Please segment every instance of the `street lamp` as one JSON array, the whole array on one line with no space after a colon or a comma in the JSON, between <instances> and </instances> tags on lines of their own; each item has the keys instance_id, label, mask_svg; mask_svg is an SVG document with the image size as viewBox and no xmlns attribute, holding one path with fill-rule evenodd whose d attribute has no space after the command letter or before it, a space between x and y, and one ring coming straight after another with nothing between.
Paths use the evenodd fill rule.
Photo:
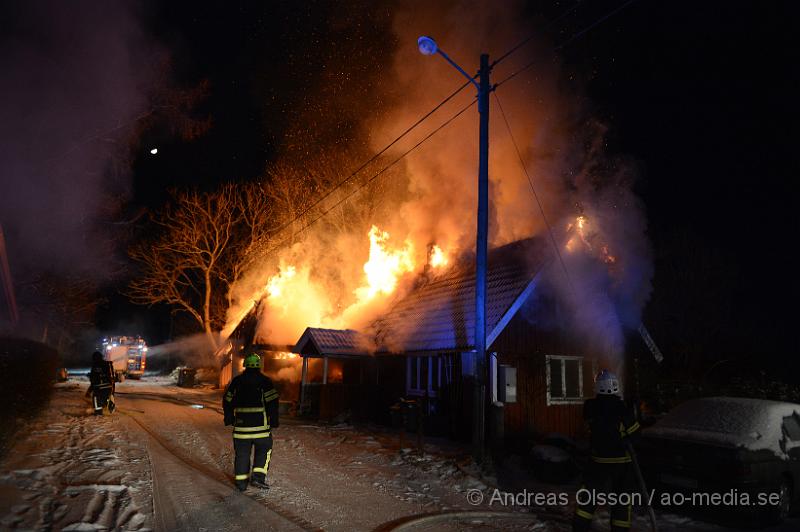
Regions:
<instances>
[{"instance_id":1,"label":"street lamp","mask_svg":"<svg viewBox=\"0 0 800 532\"><path fill-rule=\"evenodd\" d=\"M441 55L442 57L465 77L469 80L480 93L481 87L475 80L473 76L471 76L455 62L442 50L438 46L435 40L428 36L420 36L418 39L418 47L420 52L424 55L433 55L437 53Z\"/></svg>"},{"instance_id":2,"label":"street lamp","mask_svg":"<svg viewBox=\"0 0 800 532\"><path fill-rule=\"evenodd\" d=\"M487 54L481 54L478 82L448 56L437 44L434 39L428 36L420 36L417 42L419 50L423 55L439 54L452 66L468 79L478 91L479 127L478 211L477 216L476 253L476 274L475 371L474 375L475 385L473 427L473 455L478 462L483 461L485 445L485 423L487 402L487 371L489 366L486 357L486 329L488 218L488 130L490 85L489 80L490 68Z\"/></svg>"}]
</instances>

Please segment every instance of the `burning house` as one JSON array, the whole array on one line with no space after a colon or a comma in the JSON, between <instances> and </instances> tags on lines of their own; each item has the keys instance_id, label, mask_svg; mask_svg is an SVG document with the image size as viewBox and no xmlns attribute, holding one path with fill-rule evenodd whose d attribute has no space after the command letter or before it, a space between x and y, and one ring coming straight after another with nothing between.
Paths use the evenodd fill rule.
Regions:
<instances>
[{"instance_id":1,"label":"burning house","mask_svg":"<svg viewBox=\"0 0 800 532\"><path fill-rule=\"evenodd\" d=\"M437 274L421 276L414 288L394 303L388 312L379 317L364 331L307 328L296 344L294 351L303 357L302 395L305 408L327 419L349 409L356 418L384 420L390 405L400 397L417 398L429 432L461 436L469 434L474 366L475 275L473 262L466 259ZM558 432L574 436L582 431L581 410L584 398L593 395L593 376L600 362L610 354L601 352L587 352L558 323L559 308L552 299L540 296L537 287L552 254L546 242L540 239L526 239L494 249L489 254L487 341L493 368L514 368L516 372L516 399L506 403L504 411L506 434L513 436ZM309 379L311 363L322 364L322 378ZM335 364L337 374L333 379L331 367Z\"/></svg>"},{"instance_id":2,"label":"burning house","mask_svg":"<svg viewBox=\"0 0 800 532\"><path fill-rule=\"evenodd\" d=\"M418 138L401 140L406 124L412 124L452 89L450 78L440 86L419 82L426 66L418 60L417 37L405 39L406 25L401 26L394 71L404 96L364 121L373 153L389 153L395 163L343 177L362 160L326 162L321 172L310 157L297 172L274 176L282 188L279 198L297 196L297 189L284 185L309 181L302 198L274 206L287 223L230 289L224 338L249 319L255 330L228 353L241 353L244 345L294 346L288 350L298 355L292 376L302 410L329 420L348 410L354 418L388 421L390 406L402 398L417 398L431 426L459 436L470 432L475 342L475 260L477 188L473 182L479 123L466 119L425 136L413 153L405 149ZM537 72L537 83L504 89L504 104L521 144L514 143L511 135L493 135L489 162L489 248L487 348L499 376L516 372L516 402L505 401L504 417L507 435L555 431L575 436L581 429L580 404L591 392L594 369L604 364L619 370L625 352L625 334L640 326L642 308L649 295L652 271L644 212L632 189L633 168L604 154L606 127L601 121L585 120L588 110L561 89L558 69ZM476 34L491 42L493 33L466 25L440 30L450 43L464 43L463 57L478 57ZM447 105L447 113L475 98L461 94ZM314 181L334 168L334 180Z\"/></svg>"},{"instance_id":3,"label":"burning house","mask_svg":"<svg viewBox=\"0 0 800 532\"><path fill-rule=\"evenodd\" d=\"M365 326L356 329L308 326L290 350L302 357L294 376L292 395L298 398L300 412L330 420L346 412L354 419L389 423L391 406L401 398L414 399L418 403L427 433L465 438L470 432L473 396L475 305L475 281L474 258L467 256L435 268L429 267L415 276L412 286L395 297L385 310ZM553 264L553 246L541 238L527 238L491 250L489 256L487 320L487 345L496 386L497 375L516 374L516 396L505 398L504 419L506 435L513 438L553 432L576 436L583 430L581 411L583 400L593 394L593 377L598 367L613 358L601 345L591 352L565 326L565 312L541 285L546 270ZM241 339L257 316L257 305L230 335L242 351L247 343ZM261 352L273 351L262 346Z\"/></svg>"},{"instance_id":4,"label":"burning house","mask_svg":"<svg viewBox=\"0 0 800 532\"><path fill-rule=\"evenodd\" d=\"M296 371L299 358L296 354L291 352L293 345L281 345L256 343L256 333L257 323L261 302L255 302L252 308L245 316L229 336L217 352L216 357L221 363L221 370L219 376L219 386L227 386L232 378L243 370L243 358L248 352L255 351L262 355L262 369L271 376L280 392L282 401L289 402L297 402L299 398L299 389L295 385L297 381Z\"/></svg>"}]
</instances>

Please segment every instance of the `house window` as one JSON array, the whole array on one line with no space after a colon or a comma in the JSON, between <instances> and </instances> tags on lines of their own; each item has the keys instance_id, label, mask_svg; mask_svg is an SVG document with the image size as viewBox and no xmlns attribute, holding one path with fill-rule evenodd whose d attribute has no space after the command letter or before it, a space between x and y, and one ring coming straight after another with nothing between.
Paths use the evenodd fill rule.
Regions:
<instances>
[{"instance_id":1,"label":"house window","mask_svg":"<svg viewBox=\"0 0 800 532\"><path fill-rule=\"evenodd\" d=\"M411 356L407 357L407 390L408 395L423 395L427 394L432 397L436 396L443 383L449 382L449 376L452 372L452 356L445 355L443 356Z\"/></svg>"},{"instance_id":2,"label":"house window","mask_svg":"<svg viewBox=\"0 0 800 532\"><path fill-rule=\"evenodd\" d=\"M583 357L575 356L546 356L547 405L551 405L579 403L583 401Z\"/></svg>"}]
</instances>

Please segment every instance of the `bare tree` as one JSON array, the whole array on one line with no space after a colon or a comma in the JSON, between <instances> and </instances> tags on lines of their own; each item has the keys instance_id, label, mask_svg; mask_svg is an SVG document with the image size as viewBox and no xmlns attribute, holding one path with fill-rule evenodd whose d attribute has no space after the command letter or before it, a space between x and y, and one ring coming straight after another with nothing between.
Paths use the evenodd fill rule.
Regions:
<instances>
[{"instance_id":1,"label":"bare tree","mask_svg":"<svg viewBox=\"0 0 800 532\"><path fill-rule=\"evenodd\" d=\"M399 168L386 169L387 159L379 158L366 165L360 165L370 155L363 150L339 149L335 151L325 151L301 161L281 161L269 167L266 173L268 185L264 187L276 223L274 229L279 229L282 234L279 241L291 244L303 238L302 234L312 221L317 221L316 225L331 234L353 233L366 234L370 226L383 216L392 203L400 199L406 189L407 184ZM372 180L381 169L381 179Z\"/></svg>"},{"instance_id":2,"label":"bare tree","mask_svg":"<svg viewBox=\"0 0 800 532\"><path fill-rule=\"evenodd\" d=\"M314 215L316 209L310 210L319 197L326 184L324 177L318 173L310 170L310 165L301 166L283 161L279 161L268 168L266 174L268 184L264 187L264 191L271 205L275 223L274 229L281 233L280 239L290 245L296 241L308 219ZM307 216L301 217L305 212Z\"/></svg>"},{"instance_id":3,"label":"bare tree","mask_svg":"<svg viewBox=\"0 0 800 532\"><path fill-rule=\"evenodd\" d=\"M206 335L211 347L217 348L217 338L215 332L223 321L225 309L217 302L226 285L224 281L230 274L224 270L231 265L227 255L235 252L234 237L243 215L237 189L232 185L226 185L214 193L182 192L174 194L174 203L151 219L161 233L154 239L144 241L131 248L130 256L141 264L141 275L130 284L129 295L134 302L147 305L163 303L175 306L191 315Z\"/></svg>"},{"instance_id":4,"label":"bare tree","mask_svg":"<svg viewBox=\"0 0 800 532\"><path fill-rule=\"evenodd\" d=\"M225 299L227 306L231 305L232 289L235 283L239 281L243 275L259 261L264 259L270 247L272 232L277 223L275 216L275 210L268 194L269 185L261 182L237 185L235 194L232 196L235 202L235 209L240 213L233 227L233 232L227 253L222 256L219 269L219 279L225 286Z\"/></svg>"},{"instance_id":5,"label":"bare tree","mask_svg":"<svg viewBox=\"0 0 800 532\"><path fill-rule=\"evenodd\" d=\"M277 163L268 169L262 182L226 186L213 193L183 192L175 193L173 203L152 219L157 235L139 243L130 250L130 256L141 264L141 275L131 283L128 294L134 302L147 305L164 304L173 306L189 314L207 336L211 346L217 348L216 332L224 325L226 311L233 303L234 285L259 262L268 260L278 251L307 237L310 221L320 220L312 229L323 242L345 233L365 234L379 211L387 208L384 189L365 183L362 175L357 176L328 196L325 192L341 182L352 165L353 157L345 153L327 153L300 163ZM346 198L351 191L359 191L352 198Z\"/></svg>"}]
</instances>

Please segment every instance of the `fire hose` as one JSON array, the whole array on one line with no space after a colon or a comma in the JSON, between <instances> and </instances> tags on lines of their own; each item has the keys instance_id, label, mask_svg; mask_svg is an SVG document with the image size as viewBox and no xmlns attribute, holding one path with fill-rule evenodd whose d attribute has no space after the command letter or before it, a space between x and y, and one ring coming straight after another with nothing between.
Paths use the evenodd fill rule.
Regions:
<instances>
[{"instance_id":1,"label":"fire hose","mask_svg":"<svg viewBox=\"0 0 800 532\"><path fill-rule=\"evenodd\" d=\"M654 510L651 504L650 493L647 488L645 481L640 468L636 453L632 445L629 441L625 441L628 452L632 460L633 467L639 488L645 499L646 506L651 524L652 531L657 532L658 531L656 518Z\"/></svg>"}]
</instances>

